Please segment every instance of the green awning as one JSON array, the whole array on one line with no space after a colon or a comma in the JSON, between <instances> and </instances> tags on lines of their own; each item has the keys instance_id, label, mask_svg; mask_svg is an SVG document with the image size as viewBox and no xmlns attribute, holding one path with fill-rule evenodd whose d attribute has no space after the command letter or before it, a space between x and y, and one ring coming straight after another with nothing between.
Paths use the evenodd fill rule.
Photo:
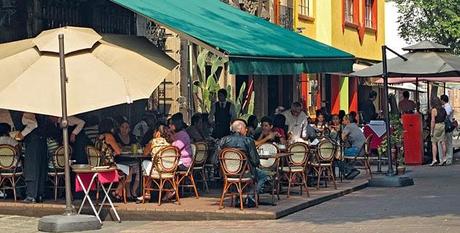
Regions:
<instances>
[{"instance_id":1,"label":"green awning","mask_svg":"<svg viewBox=\"0 0 460 233\"><path fill-rule=\"evenodd\" d=\"M230 73L238 75L281 75L298 74L304 72L308 73L327 72L339 72L346 73L351 72L355 56L280 27L265 20L249 14L217 0L110 0L116 3L150 19L182 35L187 35L216 49L226 55L229 59L229 65Z\"/></svg>"}]
</instances>

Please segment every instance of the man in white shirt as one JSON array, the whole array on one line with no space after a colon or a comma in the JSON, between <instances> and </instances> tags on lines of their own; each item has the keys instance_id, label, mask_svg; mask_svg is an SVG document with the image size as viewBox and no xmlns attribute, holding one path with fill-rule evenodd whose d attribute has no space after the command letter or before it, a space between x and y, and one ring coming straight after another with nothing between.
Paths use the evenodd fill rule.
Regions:
<instances>
[{"instance_id":1,"label":"man in white shirt","mask_svg":"<svg viewBox=\"0 0 460 233\"><path fill-rule=\"evenodd\" d=\"M288 133L290 140L294 140L294 141L302 138L302 131L308 124L307 115L302 111L302 107L301 103L297 102L293 102L290 110L284 112L283 114L286 118L286 123L288 126Z\"/></svg>"},{"instance_id":2,"label":"man in white shirt","mask_svg":"<svg viewBox=\"0 0 460 233\"><path fill-rule=\"evenodd\" d=\"M451 165L453 161L453 147L452 142L453 136L453 132L447 132L445 133L446 141L446 165ZM452 123L453 119L453 109L449 102L449 97L446 95L441 95L440 99L446 112L448 118ZM439 150L439 158L442 158L442 153L441 148L442 147L438 146Z\"/></svg>"},{"instance_id":3,"label":"man in white shirt","mask_svg":"<svg viewBox=\"0 0 460 233\"><path fill-rule=\"evenodd\" d=\"M46 139L44 132L47 128L46 117L42 116L37 116L32 113L23 113L21 121L22 125L18 125L17 129L21 130L15 137L16 140L24 140L26 148L24 162L24 174L26 186L26 194L27 196L24 200L25 203L30 203L41 202L44 194L45 184L47 180L48 159Z\"/></svg>"}]
</instances>

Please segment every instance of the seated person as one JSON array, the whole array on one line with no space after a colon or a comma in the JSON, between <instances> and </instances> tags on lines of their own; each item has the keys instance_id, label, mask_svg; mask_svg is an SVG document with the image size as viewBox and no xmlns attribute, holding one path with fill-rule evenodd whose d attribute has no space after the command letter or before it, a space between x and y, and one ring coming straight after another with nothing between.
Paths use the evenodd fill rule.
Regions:
<instances>
[{"instance_id":1,"label":"seated person","mask_svg":"<svg viewBox=\"0 0 460 233\"><path fill-rule=\"evenodd\" d=\"M317 131L319 135L323 135L324 132L327 127L327 124L325 119L325 115L321 112L319 112L316 119L315 124L313 126Z\"/></svg>"},{"instance_id":2,"label":"seated person","mask_svg":"<svg viewBox=\"0 0 460 233\"><path fill-rule=\"evenodd\" d=\"M122 182L119 182L118 186L112 194L117 201L122 201L123 188L126 188L128 198L132 198L132 195L130 191L132 175L133 173L133 167L138 167L137 163L132 164L126 161L122 161L115 163L115 158L121 154L122 150L118 143L116 141L114 135L115 128L114 123L111 119L105 119L100 122L99 126L99 130L100 134L96 142L96 146L101 152L101 165L106 165L111 166L116 165L119 171L126 175L126 187L123 187ZM133 189L137 188L134 184Z\"/></svg>"},{"instance_id":3,"label":"seated person","mask_svg":"<svg viewBox=\"0 0 460 233\"><path fill-rule=\"evenodd\" d=\"M133 144L136 144L136 140L135 136L130 133L131 129L130 130L130 125L128 121L124 120L125 121L120 122L118 132L115 136L116 141L119 145L123 147L130 146Z\"/></svg>"},{"instance_id":4,"label":"seated person","mask_svg":"<svg viewBox=\"0 0 460 233\"><path fill-rule=\"evenodd\" d=\"M355 118L350 116L344 116L343 122L345 126L342 132L342 140L347 142L352 146L345 148L344 153L345 156L356 156L360 152L361 148L365 142L365 138L363 133L361 129L357 126ZM352 179L361 173L351 165L346 163L342 161L337 161L339 166L339 167L347 179Z\"/></svg>"},{"instance_id":5,"label":"seated person","mask_svg":"<svg viewBox=\"0 0 460 233\"><path fill-rule=\"evenodd\" d=\"M154 131L154 134L152 140L148 143L144 149L144 154L145 156L150 155L152 159L146 160L145 159L142 163L142 167L144 176L147 175L151 174L153 168L155 167L152 167L155 156L159 151L167 146L169 146L171 142L167 132L169 130L166 125L158 123L153 127ZM139 202L143 200L144 196L142 196L137 198L137 202ZM146 199L150 199L150 193L148 193L145 197Z\"/></svg>"},{"instance_id":6,"label":"seated person","mask_svg":"<svg viewBox=\"0 0 460 233\"><path fill-rule=\"evenodd\" d=\"M331 124L329 126L330 133L330 137L333 141L338 142L340 142L341 138L342 126L341 121L339 117L339 115L333 115Z\"/></svg>"},{"instance_id":7,"label":"seated person","mask_svg":"<svg viewBox=\"0 0 460 233\"><path fill-rule=\"evenodd\" d=\"M262 131L258 136L255 142L256 147L265 143L280 143L286 145L286 141L278 132L274 130L272 120L270 117L264 116L261 120Z\"/></svg>"},{"instance_id":8,"label":"seated person","mask_svg":"<svg viewBox=\"0 0 460 233\"><path fill-rule=\"evenodd\" d=\"M302 138L303 140L313 142L317 137L317 132L315 128L314 128L309 124L304 124L302 130Z\"/></svg>"},{"instance_id":9,"label":"seated person","mask_svg":"<svg viewBox=\"0 0 460 233\"><path fill-rule=\"evenodd\" d=\"M254 138L255 140L257 139L256 136L257 135L260 133L260 129L258 127L258 122L259 124L257 117L254 115L250 115L248 118L248 132L247 136Z\"/></svg>"},{"instance_id":10,"label":"seated person","mask_svg":"<svg viewBox=\"0 0 460 233\"><path fill-rule=\"evenodd\" d=\"M17 141L13 138L10 135L11 130L11 126L9 124L5 123L0 123L0 145L9 145L15 147L18 153L15 159L15 161L18 161L20 158L20 147L18 141ZM20 164L17 165L20 166Z\"/></svg>"},{"instance_id":11,"label":"seated person","mask_svg":"<svg viewBox=\"0 0 460 233\"><path fill-rule=\"evenodd\" d=\"M7 123L0 123L0 144L5 145L9 145L14 147L18 146L18 141L17 141L13 138L10 135L11 130L11 126Z\"/></svg>"},{"instance_id":12,"label":"seated person","mask_svg":"<svg viewBox=\"0 0 460 233\"><path fill-rule=\"evenodd\" d=\"M205 141L205 137L202 134L202 129L201 131L202 125L202 120L201 113L196 113L192 116L191 121L191 126L189 126L186 130L186 131L190 138L192 142L201 142Z\"/></svg>"},{"instance_id":13,"label":"seated person","mask_svg":"<svg viewBox=\"0 0 460 233\"><path fill-rule=\"evenodd\" d=\"M278 133L280 136L281 139L282 137L287 144L287 137L286 133L287 129L286 122L286 117L282 114L277 114L273 116L273 127L274 131Z\"/></svg>"},{"instance_id":14,"label":"seated person","mask_svg":"<svg viewBox=\"0 0 460 233\"><path fill-rule=\"evenodd\" d=\"M231 125L231 130L233 134L224 137L219 141L217 150L216 151L219 155L222 149L229 148L233 148L238 149L244 152L247 156L249 163L251 175L257 180L257 185L256 189L258 193L263 192L262 188L265 183L269 178L266 173L262 170L258 168L260 164L260 158L256 148L254 140L251 138L246 136L247 134L247 130L246 121L239 119L233 121ZM255 201L253 196L248 196L248 206L255 206Z\"/></svg>"},{"instance_id":15,"label":"seated person","mask_svg":"<svg viewBox=\"0 0 460 233\"><path fill-rule=\"evenodd\" d=\"M171 135L172 141L171 145L172 145L178 148L180 153L179 165L178 169L183 171L188 169L192 162L192 153L191 140L189 136L186 131L186 126L187 126L183 120L182 114L175 113L171 118L169 123L169 127Z\"/></svg>"}]
</instances>

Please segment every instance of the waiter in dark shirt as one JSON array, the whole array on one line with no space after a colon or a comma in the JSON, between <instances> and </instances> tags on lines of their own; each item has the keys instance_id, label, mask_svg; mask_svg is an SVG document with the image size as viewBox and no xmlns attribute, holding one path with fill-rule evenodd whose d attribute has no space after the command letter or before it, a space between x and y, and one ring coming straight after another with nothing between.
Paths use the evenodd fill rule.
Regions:
<instances>
[{"instance_id":1,"label":"waiter in dark shirt","mask_svg":"<svg viewBox=\"0 0 460 233\"><path fill-rule=\"evenodd\" d=\"M215 138L219 139L230 134L230 125L231 121L235 119L236 115L235 106L231 102L227 101L227 91L224 89L220 89L217 94L218 96L218 101L212 105L211 110L209 117L211 122L214 122L214 127L212 135Z\"/></svg>"},{"instance_id":2,"label":"waiter in dark shirt","mask_svg":"<svg viewBox=\"0 0 460 233\"><path fill-rule=\"evenodd\" d=\"M369 98L365 101L362 104L360 110L362 113L362 115L364 123L368 123L372 120L375 120L377 117L376 109L374 103L375 100L377 96L377 94L375 91L371 91L369 94Z\"/></svg>"},{"instance_id":3,"label":"waiter in dark shirt","mask_svg":"<svg viewBox=\"0 0 460 233\"><path fill-rule=\"evenodd\" d=\"M48 128L49 122L47 117L30 113L24 113L23 112L21 122L15 127L22 130L15 136L16 141L23 140L25 144L24 174L26 186L26 193L27 197L23 201L27 203L32 203L41 202L44 195L44 189L47 178L48 158L47 154L46 129Z\"/></svg>"}]
</instances>

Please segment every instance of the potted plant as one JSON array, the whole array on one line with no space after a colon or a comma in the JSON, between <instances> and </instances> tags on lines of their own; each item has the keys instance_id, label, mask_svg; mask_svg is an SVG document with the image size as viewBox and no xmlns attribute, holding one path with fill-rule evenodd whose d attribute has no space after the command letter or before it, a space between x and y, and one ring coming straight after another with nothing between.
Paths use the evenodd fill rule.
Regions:
<instances>
[{"instance_id":1,"label":"potted plant","mask_svg":"<svg viewBox=\"0 0 460 233\"><path fill-rule=\"evenodd\" d=\"M400 175L404 174L406 170L406 168L404 160L404 150L402 149L399 150L400 153L396 167L397 171L397 174Z\"/></svg>"},{"instance_id":2,"label":"potted plant","mask_svg":"<svg viewBox=\"0 0 460 233\"><path fill-rule=\"evenodd\" d=\"M391 155L394 162L397 168L401 167L401 172L405 171L404 160L404 153L402 149L403 135L403 128L402 123L398 114L391 114L390 117L391 135L390 139L391 145ZM387 139L385 138L377 149L379 154L382 156L384 155L387 149ZM398 174L400 174L399 171Z\"/></svg>"}]
</instances>

